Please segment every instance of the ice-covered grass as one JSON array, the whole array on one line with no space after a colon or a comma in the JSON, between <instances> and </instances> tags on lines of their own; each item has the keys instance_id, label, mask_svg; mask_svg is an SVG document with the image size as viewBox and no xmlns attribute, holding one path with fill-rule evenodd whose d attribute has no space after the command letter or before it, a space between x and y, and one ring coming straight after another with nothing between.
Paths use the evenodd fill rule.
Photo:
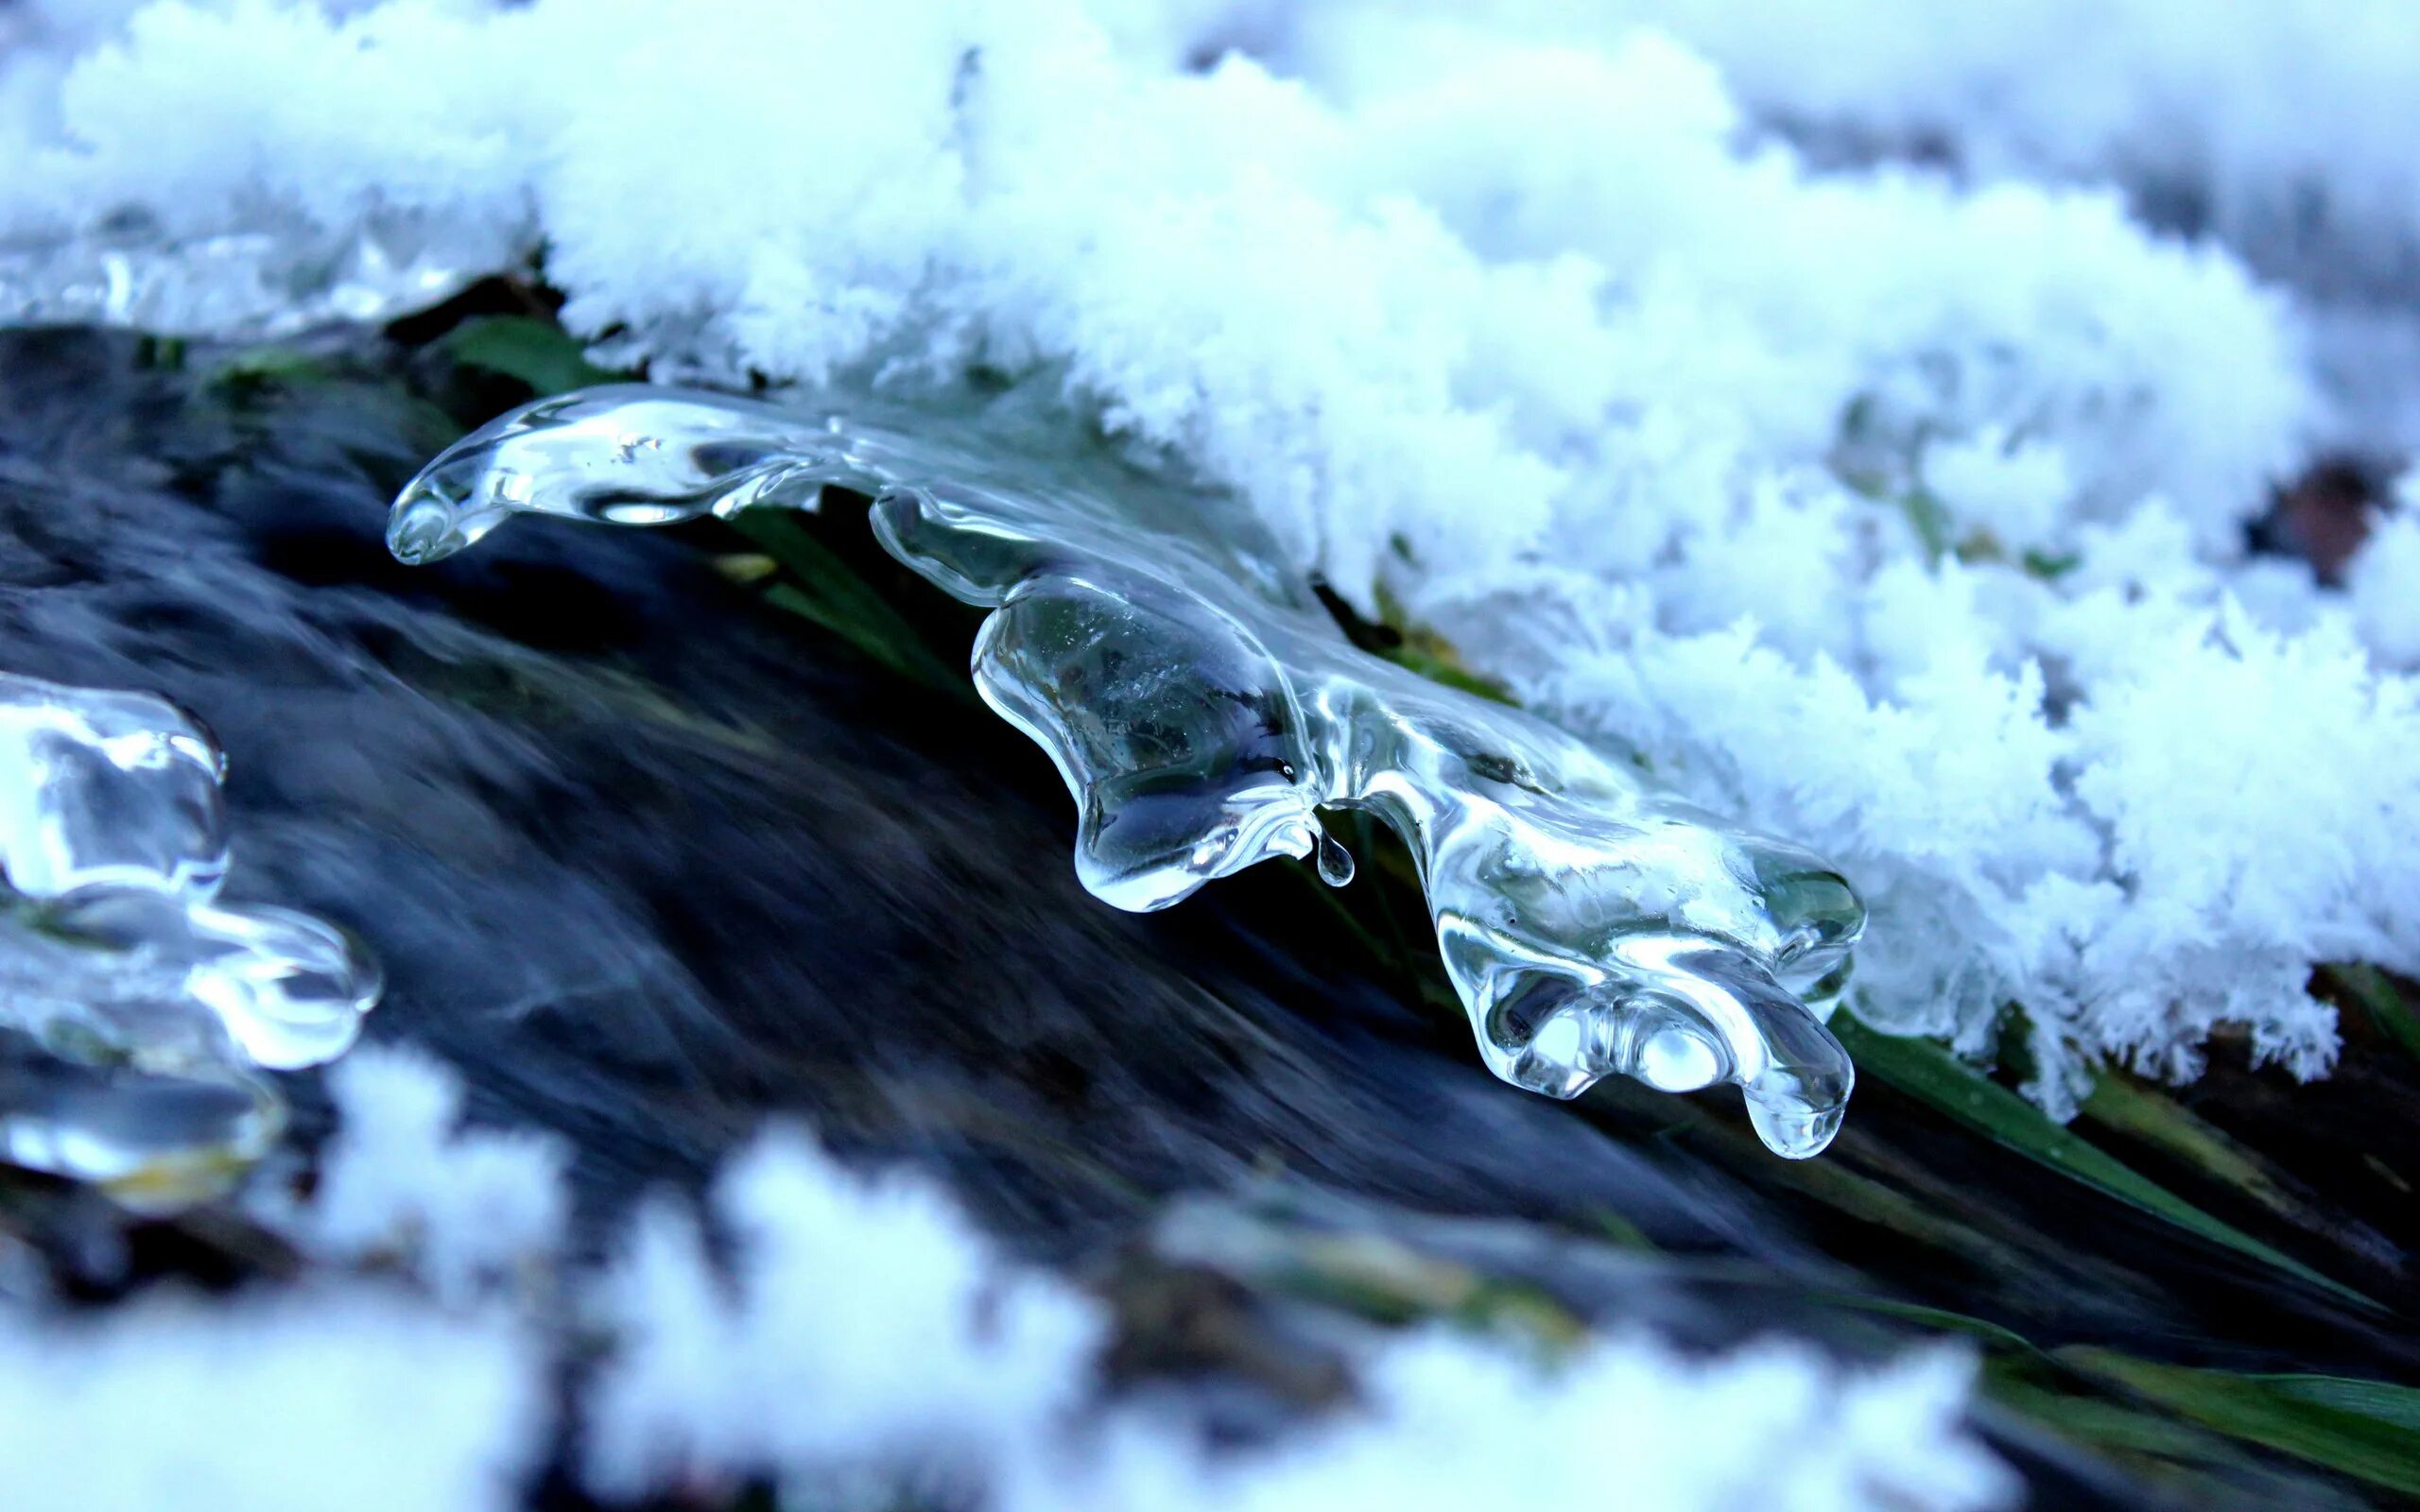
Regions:
<instances>
[{"instance_id":1,"label":"ice-covered grass","mask_svg":"<svg viewBox=\"0 0 2420 1512\"><path fill-rule=\"evenodd\" d=\"M2039 1098L2064 1112L2099 1060L2187 1075L2221 1024L2304 1075L2330 1063L2333 1017L2303 983L2329 956L2420 969L2420 725L2409 675L2420 560L2404 524L2383 529L2341 594L2293 564L2245 558L2242 530L2344 408L2310 355L2304 296L2260 284L2223 243L2169 240L2133 217L2164 183L2204 197L2210 224L2313 289L2309 257L2337 256L2363 289L2411 216L2407 154L2377 130L2415 55L2378 44L2407 23L2372 9L2340 29L2280 5L2224 27L2133 2L2105 47L2077 53L2072 6L1972 10L1792 5L1766 19L1645 0L1579 25L1560 7L788 3L549 0L498 13L426 0L345 8L163 0L75 66L0 148L0 230L31 250L0 266L19 308L223 322L310 307L367 307L541 247L574 327L665 374L804 380L873 364L903 387L976 364L1063 381L1070 407L1243 491L1297 558L1365 609L1384 591L1532 702L1639 754L1691 795L1833 854L1876 904L1857 1002L1874 1022L1984 1049L2014 1005L2031 1027ZM1755 128L1754 108L1821 145L1866 130L1881 162L1831 171ZM2317 248L2273 257L2273 221L2325 186ZM1927 131L1958 145L1962 177L1905 165Z\"/></svg>"}]
</instances>

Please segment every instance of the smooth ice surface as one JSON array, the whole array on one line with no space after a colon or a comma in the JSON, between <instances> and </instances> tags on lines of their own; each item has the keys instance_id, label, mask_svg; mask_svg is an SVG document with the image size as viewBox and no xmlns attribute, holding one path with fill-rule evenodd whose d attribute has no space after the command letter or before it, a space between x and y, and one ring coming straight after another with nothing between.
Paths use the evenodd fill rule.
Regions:
<instances>
[{"instance_id":1,"label":"smooth ice surface","mask_svg":"<svg viewBox=\"0 0 2420 1512\"><path fill-rule=\"evenodd\" d=\"M169 1203L201 1192L265 1151L283 1126L283 1100L256 1073L319 1064L348 1049L381 987L378 971L354 939L331 924L284 908L216 902L230 858L221 752L205 729L176 706L146 694L73 688L0 674L0 1155L13 1163L110 1184L127 1197Z\"/></svg>"},{"instance_id":2,"label":"smooth ice surface","mask_svg":"<svg viewBox=\"0 0 2420 1512\"><path fill-rule=\"evenodd\" d=\"M397 499L389 542L403 560L424 563L462 549L517 512L650 525L765 507L812 508L826 483L873 494L873 527L890 552L956 597L994 610L977 639L972 672L984 700L1049 752L1079 805L1076 867L1088 890L1121 908L1150 911L1271 855L1314 858L1331 882L1350 877L1350 860L1320 826L1322 808L1363 809L1395 828L1416 856L1447 969L1495 1074L1533 1091L1568 1098L1614 1072L1674 1091L1737 1082L1765 1143L1794 1159L1817 1154L1836 1132L1854 1077L1847 1056L1798 994L1819 983L1835 989L1865 916L1848 884L1809 852L1728 825L1655 790L1631 767L1536 717L1450 689L1355 648L1221 499L1178 489L1112 456L1038 453L1016 397L958 415L898 415L860 402L843 418L666 387L609 387L540 402L503 417L441 455Z\"/></svg>"}]
</instances>

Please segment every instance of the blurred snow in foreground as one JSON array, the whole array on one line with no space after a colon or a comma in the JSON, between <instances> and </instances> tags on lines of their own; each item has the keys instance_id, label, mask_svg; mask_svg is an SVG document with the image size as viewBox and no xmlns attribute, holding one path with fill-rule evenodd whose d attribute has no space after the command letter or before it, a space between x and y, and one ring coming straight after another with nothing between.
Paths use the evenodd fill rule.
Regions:
<instances>
[{"instance_id":1,"label":"blurred snow in foreground","mask_svg":"<svg viewBox=\"0 0 2420 1512\"><path fill-rule=\"evenodd\" d=\"M1260 508L1297 559L1367 609L1383 590L1544 710L1637 751L1689 794L1841 862L1876 906L1858 992L1870 1021L1979 1049L2022 1004L2048 1108L2064 1113L2101 1059L2188 1077L2214 1026L2245 1025L2256 1054L2312 1075L2335 1054L2334 1016L2304 988L2312 962L2342 957L2420 971L2420 717L2409 667L2420 559L2390 528L2341 593L2294 560L2246 558L2243 529L2324 444L2404 454L2400 326L2420 304L2420 173L2389 123L2420 66L2420 12L2377 5L2321 15L2281 0L2211 19L2162 0L2100 8L1841 4L1553 6L941 4L549 0L501 11L419 0L325 9L256 0L83 9L51 2L12 14L30 38L0 87L0 304L15 312L276 329L302 312L375 313L540 247L572 325L656 373L806 380L872 364L904 388L975 365L1063 372L1071 406L1231 484Z\"/></svg>"},{"instance_id":2,"label":"blurred snow in foreground","mask_svg":"<svg viewBox=\"0 0 2420 1512\"><path fill-rule=\"evenodd\" d=\"M367 1282L344 1282L258 1299L178 1298L145 1301L95 1317L0 1316L0 1477L14 1512L244 1508L248 1512L315 1512L338 1505L367 1512L467 1512L518 1504L517 1483L542 1454L546 1416L543 1358L510 1319L442 1314L417 1299Z\"/></svg>"},{"instance_id":3,"label":"blurred snow in foreground","mask_svg":"<svg viewBox=\"0 0 2420 1512\"><path fill-rule=\"evenodd\" d=\"M1106 1310L1084 1292L1007 1263L942 1192L919 1178L854 1176L795 1130L767 1134L716 1185L713 1215L734 1244L727 1270L709 1261L695 1214L667 1197L644 1210L610 1266L591 1271L563 1256L561 1150L537 1137L456 1127L461 1091L449 1070L416 1054L361 1050L333 1078L344 1126L328 1154L320 1198L281 1220L327 1268L310 1285L217 1301L153 1297L95 1317L0 1317L0 1473L11 1512L206 1507L458 1512L514 1506L554 1428L549 1386L571 1338L603 1339L606 1358L573 1399L590 1447L573 1473L609 1502L773 1479L792 1497L886 1506L881 1490L973 1493L998 1510L1563 1507L1601 1502L1616 1472L1623 1504L1677 1512L1777 1507L1796 1512L1949 1512L2004 1504L2013 1483L1961 1427L1970 1371L1954 1352L1917 1353L1877 1371L1846 1370L1807 1347L1774 1342L1711 1358L1686 1359L1644 1337L1608 1336L1548 1365L1496 1340L1439 1331L1369 1341L1362 1404L1269 1449L1215 1454L1167 1411L1107 1403L1094 1379ZM575 1304L585 1334L561 1329L563 1302Z\"/></svg>"}]
</instances>

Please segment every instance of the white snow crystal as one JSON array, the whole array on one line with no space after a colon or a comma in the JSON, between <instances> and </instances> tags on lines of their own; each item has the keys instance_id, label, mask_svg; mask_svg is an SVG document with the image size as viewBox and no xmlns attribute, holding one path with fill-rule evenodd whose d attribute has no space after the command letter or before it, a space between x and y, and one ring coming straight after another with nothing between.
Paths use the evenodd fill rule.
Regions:
<instances>
[{"instance_id":1,"label":"white snow crystal","mask_svg":"<svg viewBox=\"0 0 2420 1512\"><path fill-rule=\"evenodd\" d=\"M2399 490L2401 508L2373 520L2369 536L2345 571L2354 619L2363 639L2383 661L2405 670L2420 668L2420 475L2408 476Z\"/></svg>"},{"instance_id":2,"label":"white snow crystal","mask_svg":"<svg viewBox=\"0 0 2420 1512\"><path fill-rule=\"evenodd\" d=\"M988 1486L1005 1512L1138 1507L1279 1510L1348 1506L1556 1508L1602 1494L1608 1464L1618 1464L1626 1501L1672 1512L1770 1506L1814 1512L1888 1505L1927 1512L1997 1506L2013 1488L2005 1469L1967 1435L1961 1422L1972 1371L1955 1351L1912 1354L1879 1371L1845 1371L1810 1349L1778 1342L1691 1361L1642 1336L1613 1336L1553 1366L1505 1342L1438 1331L1378 1343L1363 1362L1364 1405L1260 1453L1212 1451L1164 1413L1117 1405L1080 1421L1106 1320L1099 1306L1060 1282L1008 1266L943 1193L912 1177L854 1177L795 1132L768 1135L725 1176L715 1205L737 1246L733 1277L719 1280L692 1219L666 1202L648 1211L597 1297L597 1315L622 1341L590 1400L591 1482L610 1498L768 1474L791 1488L837 1485ZM1546 1452L1556 1444L1601 1446L1589 1454Z\"/></svg>"},{"instance_id":3,"label":"white snow crystal","mask_svg":"<svg viewBox=\"0 0 2420 1512\"><path fill-rule=\"evenodd\" d=\"M1844 1369L1809 1347L1775 1342L1687 1358L1643 1335L1611 1335L1552 1363L1504 1341L1441 1331L1364 1339L1357 1406L1249 1453L1214 1449L1166 1404L1113 1400L1095 1377L1107 1310L1062 1280L1011 1263L942 1187L916 1174L854 1175L796 1129L764 1134L723 1172L709 1209L727 1264L712 1256L698 1215L668 1195L643 1204L613 1263L595 1272L565 1252L553 1230L486 1200L450 1208L431 1195L450 1179L558 1215L566 1202L558 1162L533 1136L463 1134L458 1078L433 1058L369 1048L337 1093L345 1131L318 1202L286 1221L331 1266L304 1285L219 1300L153 1295L95 1317L38 1317L20 1303L0 1308L0 1502L15 1512L354 1506L369 1512L468 1512L513 1506L549 1443L548 1394L568 1348L607 1350L577 1401L588 1485L610 1501L726 1490L761 1476L791 1495L873 1505L904 1488L1023 1512L1123 1508L1561 1507L1602 1493L1612 1465L1629 1502L1674 1512L1778 1506L1792 1512L1967 1512L2003 1504L2014 1483L1962 1426L1972 1369L1955 1350L1915 1351L1880 1369ZM344 1274L406 1219L421 1234L409 1287ZM552 1270L556 1285L470 1293L491 1255ZM464 1171L461 1146L485 1138L518 1141L511 1182ZM551 1297L582 1295L587 1331L564 1337ZM462 1226L485 1221L514 1236L478 1247Z\"/></svg>"},{"instance_id":4,"label":"white snow crystal","mask_svg":"<svg viewBox=\"0 0 2420 1512\"><path fill-rule=\"evenodd\" d=\"M2014 442L2004 430L1994 426L1965 439L1941 444L1926 454L1923 463L1925 482L1964 530L1980 531L2003 546L2020 551L2056 541L2061 511L2073 492L2065 460L2054 448Z\"/></svg>"}]
</instances>

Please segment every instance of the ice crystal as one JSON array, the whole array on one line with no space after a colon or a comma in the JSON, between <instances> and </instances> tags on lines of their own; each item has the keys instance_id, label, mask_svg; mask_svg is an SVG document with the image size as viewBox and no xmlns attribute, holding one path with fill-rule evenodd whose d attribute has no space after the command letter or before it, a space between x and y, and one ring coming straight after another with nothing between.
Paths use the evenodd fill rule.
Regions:
<instances>
[{"instance_id":1,"label":"ice crystal","mask_svg":"<svg viewBox=\"0 0 2420 1512\"><path fill-rule=\"evenodd\" d=\"M1571 1098L1608 1074L1630 1074L1668 1091L1736 1082L1767 1145L1794 1159L1817 1154L1836 1132L1854 1077L1848 1057L1796 993L1837 988L1865 914L1846 882L1809 852L1717 821L1649 785L1631 768L1543 720L1427 679L1355 647L1280 566L1198 524L1217 504L1080 457L1024 459L980 426L932 415L886 424L851 413L811 414L708 394L626 385L544 400L499 418L436 458L397 498L389 541L403 560L424 563L467 546L518 512L648 525L765 507L813 508L827 483L873 493L873 527L890 553L956 597L993 609L973 650L973 678L985 701L1050 753L1079 807L1076 870L1096 897L1133 911L1167 907L1211 880L1276 855L1312 857L1340 885L1353 865L1316 816L1322 808L1364 809L1394 828L1415 854L1445 965L1495 1073L1532 1091Z\"/></svg>"}]
</instances>

